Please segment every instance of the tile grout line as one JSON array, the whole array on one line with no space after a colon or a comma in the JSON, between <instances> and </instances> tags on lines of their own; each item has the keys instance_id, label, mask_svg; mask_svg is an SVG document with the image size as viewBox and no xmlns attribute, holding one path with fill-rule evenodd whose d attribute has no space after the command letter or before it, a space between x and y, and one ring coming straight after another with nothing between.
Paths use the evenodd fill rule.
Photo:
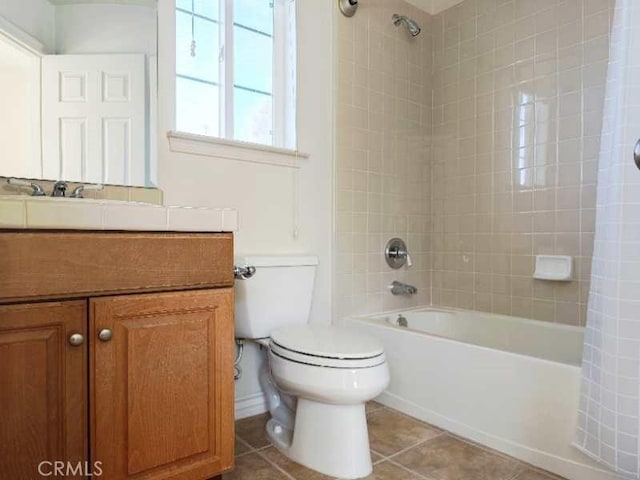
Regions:
<instances>
[{"instance_id":1,"label":"tile grout line","mask_svg":"<svg viewBox=\"0 0 640 480\"><path fill-rule=\"evenodd\" d=\"M256 451L251 445L236 434L235 439L249 449L249 450L241 454L238 454L234 456L237 458L246 455L255 451Z\"/></svg>"},{"instance_id":2,"label":"tile grout line","mask_svg":"<svg viewBox=\"0 0 640 480\"><path fill-rule=\"evenodd\" d=\"M432 430L437 431L441 433L449 433L449 432L441 428L413 417L401 411L395 409L391 407L381 404L381 408L376 409L372 412L367 412L370 413L376 412L383 409L418 423L431 429Z\"/></svg>"},{"instance_id":3,"label":"tile grout line","mask_svg":"<svg viewBox=\"0 0 640 480\"><path fill-rule=\"evenodd\" d=\"M422 478L426 480L434 480L434 477L427 477L417 472L406 467L395 460L399 456L430 441L445 435L456 439L476 448L482 449L483 454L492 454L503 460L515 462L520 468L515 472L513 476L504 480L517 480L530 466L519 460L485 446L477 444L471 441L458 436L450 432L439 429L439 433L431 438L419 442L390 455L386 456L373 449L371 451L383 457L373 464L379 464L386 461ZM429 427L430 424L416 420Z\"/></svg>"},{"instance_id":4,"label":"tile grout line","mask_svg":"<svg viewBox=\"0 0 640 480\"><path fill-rule=\"evenodd\" d=\"M380 456L381 458L372 464L377 465L386 462L390 463L401 468L406 471L416 475L421 479L428 480L436 480L431 477L427 477L406 467L399 463L394 460L394 458L400 455L429 441L441 436L446 433L441 431L432 437L418 442L397 452L392 454L393 455L386 456L375 450L370 448L370 450Z\"/></svg>"},{"instance_id":5,"label":"tile grout line","mask_svg":"<svg viewBox=\"0 0 640 480\"><path fill-rule=\"evenodd\" d=\"M497 456L504 460L508 460L519 464L526 469L527 468L531 468L534 466L525 462L500 451L493 449L492 448L463 437L451 432L445 432L450 436L460 441L472 446L480 449L487 453ZM518 475L519 475L523 472L519 472Z\"/></svg>"},{"instance_id":6,"label":"tile grout line","mask_svg":"<svg viewBox=\"0 0 640 480\"><path fill-rule=\"evenodd\" d=\"M425 443L440 437L446 433L444 432L439 432L434 436L427 439L420 440L420 441L412 445L392 454L384 458L392 461L396 457L401 455L407 452L412 449L420 446Z\"/></svg>"},{"instance_id":7,"label":"tile grout line","mask_svg":"<svg viewBox=\"0 0 640 480\"><path fill-rule=\"evenodd\" d=\"M269 446L261 448L260 450L256 450L256 453L271 466L285 475L288 479L292 480L296 480L296 478L288 472L274 462L272 461L265 455L262 452L272 445L269 445Z\"/></svg>"},{"instance_id":8,"label":"tile grout line","mask_svg":"<svg viewBox=\"0 0 640 480\"><path fill-rule=\"evenodd\" d=\"M388 458L386 461L391 464L402 469L403 470L408 472L416 476L420 479L425 480L438 480L434 477L429 477L410 469L399 463L394 461L394 460Z\"/></svg>"},{"instance_id":9,"label":"tile grout line","mask_svg":"<svg viewBox=\"0 0 640 480\"><path fill-rule=\"evenodd\" d=\"M270 444L268 445L266 445L259 448L254 449L254 452L258 453L263 451L274 445Z\"/></svg>"},{"instance_id":10,"label":"tile grout line","mask_svg":"<svg viewBox=\"0 0 640 480\"><path fill-rule=\"evenodd\" d=\"M386 458L394 463L397 463L393 459L398 456L431 440L439 437L445 435L462 442L472 447L477 448L482 451L483 454L487 454L495 456L504 461L510 461L515 463L519 468L514 474L513 476L504 480L516 480L528 469L534 468L533 466L515 458L486 446L474 442L468 439L459 436L451 432L443 431L431 439L426 440L418 444L398 452Z\"/></svg>"}]
</instances>

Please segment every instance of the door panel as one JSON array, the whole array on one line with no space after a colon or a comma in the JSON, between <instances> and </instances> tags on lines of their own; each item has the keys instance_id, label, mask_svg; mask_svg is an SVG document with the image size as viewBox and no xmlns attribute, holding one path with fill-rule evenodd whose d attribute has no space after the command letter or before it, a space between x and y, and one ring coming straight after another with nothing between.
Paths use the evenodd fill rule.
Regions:
<instances>
[{"instance_id":1,"label":"door panel","mask_svg":"<svg viewBox=\"0 0 640 480\"><path fill-rule=\"evenodd\" d=\"M42 104L43 172L44 178L86 182L131 185L145 185L145 142L146 132L145 115L146 101L145 86L146 82L145 57L142 53L110 55L49 55L42 58Z\"/></svg>"},{"instance_id":2,"label":"door panel","mask_svg":"<svg viewBox=\"0 0 640 480\"><path fill-rule=\"evenodd\" d=\"M92 367L91 395L92 401L92 444L95 460L101 461L105 479L203 479L219 474L233 465L233 291L229 289L112 297L90 300L90 330L95 340L91 345ZM111 340L100 341L98 335L104 328L112 331Z\"/></svg>"},{"instance_id":3,"label":"door panel","mask_svg":"<svg viewBox=\"0 0 640 480\"><path fill-rule=\"evenodd\" d=\"M208 377L209 335L211 312L194 312L193 313L167 314L162 317L123 323L122 330L128 341L127 356L128 378L128 407L130 414L128 418L128 468L130 473L137 473L203 452L208 451L208 418L210 414L206 381ZM149 358L157 359L163 356L171 360L157 363L150 369ZM164 432L171 432L172 442L163 441ZM188 404L188 408L180 407Z\"/></svg>"},{"instance_id":4,"label":"door panel","mask_svg":"<svg viewBox=\"0 0 640 480\"><path fill-rule=\"evenodd\" d=\"M69 302L0 306L0 464L0 478L32 479L42 478L38 471L38 464L43 461L67 461L75 465L87 459L87 435L86 342L74 347L68 342L71 334L81 334L86 340L86 301ZM43 471L48 473L52 469L47 466Z\"/></svg>"}]
</instances>

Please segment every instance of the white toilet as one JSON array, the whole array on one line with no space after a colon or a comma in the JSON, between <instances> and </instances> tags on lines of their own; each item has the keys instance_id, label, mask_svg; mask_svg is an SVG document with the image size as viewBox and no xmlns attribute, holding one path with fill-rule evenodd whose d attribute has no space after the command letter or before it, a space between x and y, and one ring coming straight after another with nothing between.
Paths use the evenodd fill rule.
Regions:
<instances>
[{"instance_id":1,"label":"white toilet","mask_svg":"<svg viewBox=\"0 0 640 480\"><path fill-rule=\"evenodd\" d=\"M330 476L347 479L363 478L369 475L372 470L364 403L380 394L389 384L389 371L382 344L374 338L341 327L308 325L316 267L319 259L313 256L255 256L236 258L236 264L257 267L253 278L236 282L236 337L255 341L268 348L269 368L261 376L261 384L267 396L272 417L267 424L267 432L273 444L285 455L296 462Z\"/></svg>"}]
</instances>

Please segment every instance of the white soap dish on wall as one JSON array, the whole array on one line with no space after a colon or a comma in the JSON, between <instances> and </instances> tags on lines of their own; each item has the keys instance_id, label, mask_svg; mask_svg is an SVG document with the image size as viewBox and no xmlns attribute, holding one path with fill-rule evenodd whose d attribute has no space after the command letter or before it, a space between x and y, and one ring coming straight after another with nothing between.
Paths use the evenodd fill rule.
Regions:
<instances>
[{"instance_id":1,"label":"white soap dish on wall","mask_svg":"<svg viewBox=\"0 0 640 480\"><path fill-rule=\"evenodd\" d=\"M538 255L536 258L536 266L534 274L534 279L553 281L571 281L573 276L573 258L569 256L543 255Z\"/></svg>"}]
</instances>

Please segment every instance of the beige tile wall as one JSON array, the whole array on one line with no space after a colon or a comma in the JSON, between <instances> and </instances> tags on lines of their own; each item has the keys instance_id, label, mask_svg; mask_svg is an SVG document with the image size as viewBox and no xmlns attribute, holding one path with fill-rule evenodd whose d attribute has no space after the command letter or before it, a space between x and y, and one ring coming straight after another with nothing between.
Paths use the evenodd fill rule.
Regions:
<instances>
[{"instance_id":1,"label":"beige tile wall","mask_svg":"<svg viewBox=\"0 0 640 480\"><path fill-rule=\"evenodd\" d=\"M433 130L432 219L433 303L571 324L584 324L593 241L596 175L608 54L611 0L468 0L433 17ZM567 254L575 257L576 282L554 283L532 280L535 254Z\"/></svg>"},{"instance_id":2,"label":"beige tile wall","mask_svg":"<svg viewBox=\"0 0 640 480\"><path fill-rule=\"evenodd\" d=\"M340 15L338 26L337 53L338 58L336 202L336 244L334 294L334 314L339 317L353 313L373 312L430 303L429 243L430 191L429 139L431 128L431 32L430 16L400 0L368 0L360 3L357 14L350 20ZM393 272L384 262L382 253L386 240L398 235L407 241L414 267ZM419 288L419 295L410 299L391 297L386 286L395 279L411 283ZM424 34L412 39L405 29L394 26L391 19L393 13L409 15L421 24Z\"/></svg>"},{"instance_id":3,"label":"beige tile wall","mask_svg":"<svg viewBox=\"0 0 640 480\"><path fill-rule=\"evenodd\" d=\"M355 18L340 18L338 26L338 67L336 228L335 315L372 312L420 304L453 306L571 324L584 324L591 262L595 211L595 186L613 0L468 0L432 17L399 0L362 2ZM576 281L554 284L532 279L535 257L537 253L575 256ZM406 238L417 263L413 269L393 272L384 264L380 253L387 239L395 235ZM422 24L423 33L415 40L393 26L389 20L393 12L409 14ZM409 300L391 297L385 286L395 278L420 286L420 296Z\"/></svg>"}]
</instances>

